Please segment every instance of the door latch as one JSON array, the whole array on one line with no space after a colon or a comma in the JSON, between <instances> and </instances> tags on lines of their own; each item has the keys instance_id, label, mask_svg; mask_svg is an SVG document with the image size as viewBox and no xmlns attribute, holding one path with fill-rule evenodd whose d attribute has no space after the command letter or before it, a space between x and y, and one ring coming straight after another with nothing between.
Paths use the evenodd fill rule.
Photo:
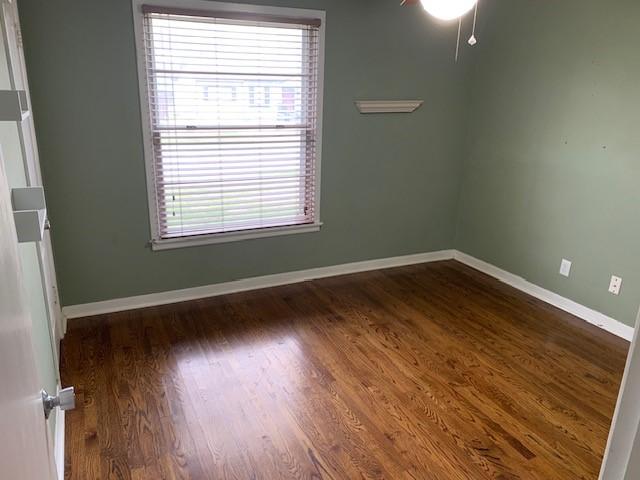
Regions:
<instances>
[{"instance_id":1,"label":"door latch","mask_svg":"<svg viewBox=\"0 0 640 480\"><path fill-rule=\"evenodd\" d=\"M75 409L75 392L74 387L66 387L68 388L61 389L56 396L51 396L44 390L41 391L45 418L48 419L52 410L57 407L64 411Z\"/></svg>"}]
</instances>

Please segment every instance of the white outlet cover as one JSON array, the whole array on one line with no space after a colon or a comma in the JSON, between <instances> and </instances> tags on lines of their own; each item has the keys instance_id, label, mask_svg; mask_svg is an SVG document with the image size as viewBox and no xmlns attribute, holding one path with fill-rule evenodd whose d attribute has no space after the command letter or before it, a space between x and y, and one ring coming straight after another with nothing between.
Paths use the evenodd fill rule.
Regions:
<instances>
[{"instance_id":1,"label":"white outlet cover","mask_svg":"<svg viewBox=\"0 0 640 480\"><path fill-rule=\"evenodd\" d=\"M560 274L566 277L569 277L572 265L572 262L568 260L564 259L561 261Z\"/></svg>"},{"instance_id":2,"label":"white outlet cover","mask_svg":"<svg viewBox=\"0 0 640 480\"><path fill-rule=\"evenodd\" d=\"M622 284L622 278L615 275L611 277L611 280L609 288L609 292L615 295L619 295Z\"/></svg>"}]
</instances>

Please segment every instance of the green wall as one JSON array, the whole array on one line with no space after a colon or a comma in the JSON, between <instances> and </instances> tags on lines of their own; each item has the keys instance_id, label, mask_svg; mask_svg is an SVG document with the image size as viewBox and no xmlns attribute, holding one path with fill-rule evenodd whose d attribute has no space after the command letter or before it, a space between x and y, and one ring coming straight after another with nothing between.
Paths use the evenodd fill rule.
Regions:
<instances>
[{"instance_id":1,"label":"green wall","mask_svg":"<svg viewBox=\"0 0 640 480\"><path fill-rule=\"evenodd\" d=\"M69 305L222 282L246 277L450 248L453 242L463 144L460 133L465 104L463 64L456 66L452 60L456 28L437 25L419 9L399 7L395 0L270 0L257 3L324 9L327 14L321 220L325 223L322 232L152 253L145 244L150 240L132 20L131 0L65 0L59 1L19 0L35 118L50 211L57 269L63 304ZM425 99L425 106L412 115L360 116L352 102L361 98Z\"/></svg>"},{"instance_id":2,"label":"green wall","mask_svg":"<svg viewBox=\"0 0 640 480\"><path fill-rule=\"evenodd\" d=\"M454 247L524 277L530 281L632 325L640 293L640 258L632 256L640 241L639 132L640 57L635 47L640 4L630 0L558 0L481 0L479 43L470 56L468 46L459 65L452 63L456 26L437 24L418 8L399 8L395 0L270 0L253 2L327 10L327 45L322 172L322 232L160 252L148 250L149 228L130 0L64 0L56 2L20 0L25 43L63 303L69 305L234 280L246 277ZM413 115L360 116L352 104L358 98L424 98L425 106ZM615 273L625 278L621 296L615 297L606 292L610 275ZM562 257L574 261L571 278L557 275Z\"/></svg>"},{"instance_id":3,"label":"green wall","mask_svg":"<svg viewBox=\"0 0 640 480\"><path fill-rule=\"evenodd\" d=\"M640 57L637 46L640 3L635 0L567 0L548 2L536 0L493 1L494 14L485 28L474 60L475 68L468 78L472 98L469 137L460 202L456 248L633 326L640 300L640 119ZM612 274L624 277L621 295L617 298L606 291ZM562 257L574 261L570 279L558 274Z\"/></svg>"}]
</instances>

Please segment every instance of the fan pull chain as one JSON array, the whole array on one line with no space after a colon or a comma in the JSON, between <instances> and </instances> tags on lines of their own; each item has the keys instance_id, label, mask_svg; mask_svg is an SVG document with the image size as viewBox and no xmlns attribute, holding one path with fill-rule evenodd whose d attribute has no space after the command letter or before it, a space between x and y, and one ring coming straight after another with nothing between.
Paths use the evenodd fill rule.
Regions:
<instances>
[{"instance_id":1,"label":"fan pull chain","mask_svg":"<svg viewBox=\"0 0 640 480\"><path fill-rule=\"evenodd\" d=\"M468 41L468 44L472 46L476 45L477 41L475 34L477 18L478 8L478 2L476 2L475 6L473 24L472 30L472 34Z\"/></svg>"},{"instance_id":2,"label":"fan pull chain","mask_svg":"<svg viewBox=\"0 0 640 480\"><path fill-rule=\"evenodd\" d=\"M456 46L455 59L456 64L458 61L459 55L460 41L461 33L462 17L460 17L459 20L457 38Z\"/></svg>"}]
</instances>

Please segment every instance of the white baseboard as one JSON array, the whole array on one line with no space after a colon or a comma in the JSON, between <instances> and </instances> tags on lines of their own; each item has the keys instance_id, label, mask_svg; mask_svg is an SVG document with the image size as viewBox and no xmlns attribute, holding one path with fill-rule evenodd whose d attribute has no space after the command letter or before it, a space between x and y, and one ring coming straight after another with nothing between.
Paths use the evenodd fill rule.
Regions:
<instances>
[{"instance_id":1,"label":"white baseboard","mask_svg":"<svg viewBox=\"0 0 640 480\"><path fill-rule=\"evenodd\" d=\"M84 317L148 307L182 302L227 294L273 287L302 282L322 278L408 265L454 259L454 250L439 251L365 261L257 277L193 288L151 294L64 307L63 314L68 319Z\"/></svg>"},{"instance_id":2,"label":"white baseboard","mask_svg":"<svg viewBox=\"0 0 640 480\"><path fill-rule=\"evenodd\" d=\"M508 272L488 263L456 250L444 250L432 252L358 262L257 277L211 285L84 304L64 307L63 312L65 319L71 319L175 303L252 290L274 287L322 278L422 263L454 259L491 276L513 287L561 309L624 339L631 340L634 329L610 317L529 282L523 278Z\"/></svg>"},{"instance_id":3,"label":"white baseboard","mask_svg":"<svg viewBox=\"0 0 640 480\"><path fill-rule=\"evenodd\" d=\"M58 407L56 410L56 425L54 443L54 458L58 480L64 480L65 456L65 412Z\"/></svg>"},{"instance_id":4,"label":"white baseboard","mask_svg":"<svg viewBox=\"0 0 640 480\"><path fill-rule=\"evenodd\" d=\"M634 328L597 311L580 304L536 285L523 278L459 251L455 251L453 256L456 260L493 277L511 286L558 308L574 315L592 324L624 339L631 341L634 332Z\"/></svg>"}]
</instances>

